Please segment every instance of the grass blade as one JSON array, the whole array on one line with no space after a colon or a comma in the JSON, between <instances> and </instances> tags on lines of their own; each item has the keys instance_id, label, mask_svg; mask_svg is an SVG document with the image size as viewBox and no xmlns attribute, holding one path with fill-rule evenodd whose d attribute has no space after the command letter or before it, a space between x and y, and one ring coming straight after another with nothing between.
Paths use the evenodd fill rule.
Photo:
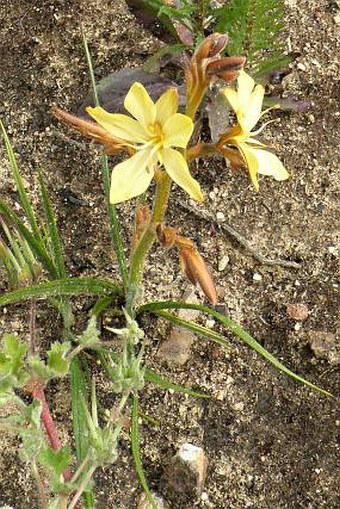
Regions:
<instances>
[{"instance_id":1,"label":"grass blade","mask_svg":"<svg viewBox=\"0 0 340 509\"><path fill-rule=\"evenodd\" d=\"M8 292L0 298L0 307L10 304L33 298L46 298L65 295L69 295L73 296L86 294L93 295L117 294L121 293L121 289L109 281L92 278L70 278L44 282L26 287L20 288L11 292Z\"/></svg>"},{"instance_id":2,"label":"grass blade","mask_svg":"<svg viewBox=\"0 0 340 509\"><path fill-rule=\"evenodd\" d=\"M205 337L222 346L225 348L230 349L230 346L227 340L221 335L212 330L200 325L190 321L188 321L173 314L166 311L161 310L154 313L162 317L176 325L178 325L193 332L195 334Z\"/></svg>"},{"instance_id":3,"label":"grass blade","mask_svg":"<svg viewBox=\"0 0 340 509\"><path fill-rule=\"evenodd\" d=\"M101 157L101 170L105 195L106 199L110 225L110 231L113 244L117 258L124 287L126 287L128 276L127 264L125 259L120 225L115 206L111 204L109 200L110 184L110 173L108 165L108 158L104 153ZM93 92L94 104L99 107L99 101L91 56L89 50L85 33L82 31L83 43Z\"/></svg>"},{"instance_id":4,"label":"grass blade","mask_svg":"<svg viewBox=\"0 0 340 509\"><path fill-rule=\"evenodd\" d=\"M149 382L163 389L168 390L172 390L179 393L183 393L189 396L201 398L205 399L209 399L212 397L208 395L200 392L198 392L184 386L174 383L163 377L152 370L146 368L145 375L145 379Z\"/></svg>"},{"instance_id":5,"label":"grass blade","mask_svg":"<svg viewBox=\"0 0 340 509\"><path fill-rule=\"evenodd\" d=\"M88 451L88 441L87 432L88 434L87 421L83 401L88 402L89 400L89 378L78 357L72 359L70 370L70 385L72 412L72 417L73 431L75 442L78 464L81 464L84 460ZM88 490L83 493L83 498L86 509L92 509L94 506L94 498L92 490Z\"/></svg>"},{"instance_id":6,"label":"grass blade","mask_svg":"<svg viewBox=\"0 0 340 509\"><path fill-rule=\"evenodd\" d=\"M40 231L34 212L24 186L22 178L20 172L13 149L5 128L1 120L0 121L0 126L5 144L7 154L11 169L15 182L20 199L20 202L22 206L32 231L37 242L43 246L44 242L42 237Z\"/></svg>"},{"instance_id":7,"label":"grass blade","mask_svg":"<svg viewBox=\"0 0 340 509\"><path fill-rule=\"evenodd\" d=\"M40 261L45 269L49 273L52 278L57 278L57 274L56 269L52 260L47 252L45 244L36 239L35 235L27 228L22 220L4 203L0 201L0 212L9 223L25 238L31 249Z\"/></svg>"},{"instance_id":8,"label":"grass blade","mask_svg":"<svg viewBox=\"0 0 340 509\"><path fill-rule=\"evenodd\" d=\"M140 307L137 314L148 311L157 314L157 312L166 309L192 309L201 311L214 317L218 321L225 326L251 348L274 366L274 367L288 376L327 396L334 397L332 394L296 374L289 369L274 356L263 347L246 331L243 328L228 317L208 307L197 304L192 304L182 301L159 301L146 304Z\"/></svg>"},{"instance_id":9,"label":"grass blade","mask_svg":"<svg viewBox=\"0 0 340 509\"><path fill-rule=\"evenodd\" d=\"M140 450L139 427L138 423L139 413L138 394L133 395L132 403L131 426L130 439L133 458L137 475L150 504L153 509L157 509L157 505L154 499L150 490L145 476L144 471L141 460Z\"/></svg>"},{"instance_id":10,"label":"grass blade","mask_svg":"<svg viewBox=\"0 0 340 509\"><path fill-rule=\"evenodd\" d=\"M42 200L46 223L47 234L50 245L51 253L57 273L59 279L65 278L67 274L66 271L63 250L62 244L57 225L56 217L53 208L52 203L41 173L39 171L39 181Z\"/></svg>"}]
</instances>

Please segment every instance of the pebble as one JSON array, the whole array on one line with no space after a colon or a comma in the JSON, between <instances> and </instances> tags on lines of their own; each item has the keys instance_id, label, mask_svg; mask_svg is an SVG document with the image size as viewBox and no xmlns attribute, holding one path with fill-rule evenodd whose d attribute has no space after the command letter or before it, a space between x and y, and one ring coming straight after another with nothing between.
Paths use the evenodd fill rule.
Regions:
<instances>
[{"instance_id":1,"label":"pebble","mask_svg":"<svg viewBox=\"0 0 340 509\"><path fill-rule=\"evenodd\" d=\"M338 345L335 334L325 331L309 331L308 340L310 347L314 354L316 358L326 359L330 364L335 365L340 365L340 349Z\"/></svg>"},{"instance_id":2,"label":"pebble","mask_svg":"<svg viewBox=\"0 0 340 509\"><path fill-rule=\"evenodd\" d=\"M229 258L229 257L226 253L225 256L224 254L220 260L219 259L218 266L218 271L220 272L224 271L228 264L230 259Z\"/></svg>"},{"instance_id":3,"label":"pebble","mask_svg":"<svg viewBox=\"0 0 340 509\"><path fill-rule=\"evenodd\" d=\"M287 311L288 316L293 319L298 321L302 321L307 319L309 315L309 311L307 306L305 304L301 303L291 303L293 304L288 304L286 309Z\"/></svg>"},{"instance_id":4,"label":"pebble","mask_svg":"<svg viewBox=\"0 0 340 509\"><path fill-rule=\"evenodd\" d=\"M204 450L190 443L184 443L179 449L176 455L170 461L169 465L165 470L161 480L162 489L169 502L176 501L177 505L173 507L178 507L183 500L194 499L198 496L201 496L207 473L208 460Z\"/></svg>"},{"instance_id":5,"label":"pebble","mask_svg":"<svg viewBox=\"0 0 340 509\"><path fill-rule=\"evenodd\" d=\"M305 64L304 64L301 62L300 61L297 65L297 68L302 71L306 71L306 67Z\"/></svg>"},{"instance_id":6,"label":"pebble","mask_svg":"<svg viewBox=\"0 0 340 509\"><path fill-rule=\"evenodd\" d=\"M137 501L137 509L153 509L153 508L148 500L146 493L142 493ZM156 508L159 509L169 509L169 505L165 502L163 498L153 492L151 492L152 495L156 504Z\"/></svg>"},{"instance_id":7,"label":"pebble","mask_svg":"<svg viewBox=\"0 0 340 509\"><path fill-rule=\"evenodd\" d=\"M221 223L225 221L225 217L224 213L219 211L219 212L216 213L216 218L217 222L220 222Z\"/></svg>"},{"instance_id":8,"label":"pebble","mask_svg":"<svg viewBox=\"0 0 340 509\"><path fill-rule=\"evenodd\" d=\"M258 282L262 281L262 275L258 273L254 273L253 276L253 280L254 282Z\"/></svg>"}]
</instances>

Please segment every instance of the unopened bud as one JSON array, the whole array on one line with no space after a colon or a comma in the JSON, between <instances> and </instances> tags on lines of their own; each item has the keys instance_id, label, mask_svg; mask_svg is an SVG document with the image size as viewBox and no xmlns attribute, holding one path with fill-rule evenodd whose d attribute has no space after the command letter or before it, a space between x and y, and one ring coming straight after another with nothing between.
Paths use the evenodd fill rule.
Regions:
<instances>
[{"instance_id":1,"label":"unopened bud","mask_svg":"<svg viewBox=\"0 0 340 509\"><path fill-rule=\"evenodd\" d=\"M218 299L216 289L214 283L205 263L203 259L195 248L186 246L183 247L179 246L179 253L181 266L182 270L194 286L199 285L210 302L214 307L216 304Z\"/></svg>"},{"instance_id":2,"label":"unopened bud","mask_svg":"<svg viewBox=\"0 0 340 509\"><path fill-rule=\"evenodd\" d=\"M213 58L219 55L219 53L223 50L226 45L229 37L225 34L213 33L206 38L200 45L197 50L195 54L196 60L199 61L208 58Z\"/></svg>"},{"instance_id":3,"label":"unopened bud","mask_svg":"<svg viewBox=\"0 0 340 509\"><path fill-rule=\"evenodd\" d=\"M234 80L237 76L238 72L242 70L246 61L246 58L241 56L242 57L227 57L223 58L210 62L207 66L206 71L206 75L210 77L215 77L223 79L229 82Z\"/></svg>"}]
</instances>

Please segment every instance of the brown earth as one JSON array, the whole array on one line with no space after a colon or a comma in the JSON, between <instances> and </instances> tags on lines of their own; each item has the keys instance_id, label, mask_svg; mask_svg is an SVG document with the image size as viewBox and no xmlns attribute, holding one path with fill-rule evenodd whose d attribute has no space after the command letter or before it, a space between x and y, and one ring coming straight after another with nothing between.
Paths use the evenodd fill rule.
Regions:
<instances>
[{"instance_id":1,"label":"brown earth","mask_svg":"<svg viewBox=\"0 0 340 509\"><path fill-rule=\"evenodd\" d=\"M178 201L187 199L177 188L168 216L169 223L199 241L202 255L211 263L219 291L221 304L269 350L294 371L339 396L339 196L339 3L332 0L287 1L287 43L292 51L301 53L285 86L285 92L312 104L307 113L280 112L281 123L268 127L266 141L274 147L291 173L291 179L283 183L263 178L257 195L242 174L233 174L213 161L200 166L197 174L207 198L198 210L212 213L223 212L227 222L247 238L256 249L271 258L283 258L301 262L298 269L262 265L215 225L178 206ZM321 396L283 376L229 334L232 349L228 353L202 340L196 342L189 362L182 368L166 368L157 357L157 343L166 337L167 329L161 324L150 335L149 364L172 380L209 392L215 398L203 401L163 392L148 384L141 396L142 414L153 416L155 424L144 422L141 428L143 459L150 486L158 491L160 477L177 447L186 441L202 446L210 459L204 497L182 503L172 501L172 508L339 509L339 442L340 420L337 402ZM98 79L119 68L140 66L160 43L144 30L129 12L123 0L107 2L96 0L9 0L0 4L0 114L12 140L32 198L37 196L37 168L43 168L57 211L70 271L74 275L97 275L115 279L117 270L108 235L99 168L99 152L51 118L49 110L53 104L74 112L90 87L81 39L80 22L87 35ZM38 508L35 485L28 468L18 457L19 444L15 437L2 433L0 443L0 503L20 508ZM95 475L97 508L133 509L141 490L134 472L127 439L122 438L118 463ZM175 256L155 247L146 274L146 296L154 298L180 297L185 283ZM47 394L64 443L71 443L67 381L51 384ZM25 339L27 328L25 305L1 310L0 332L16 331ZM55 338L57 318L40 303L38 318L39 333L45 341ZM2 146L0 172L2 196L14 203L17 198ZM287 304L304 303L310 312L306 320L297 322L287 312ZM333 352L312 350L310 344L326 332L335 344ZM131 232L132 204L119 207L127 240ZM73 203L63 198L65 189L73 192L82 201ZM219 261L227 254L230 260L225 269L218 272ZM111 401L107 383L103 387L103 403Z\"/></svg>"}]
</instances>

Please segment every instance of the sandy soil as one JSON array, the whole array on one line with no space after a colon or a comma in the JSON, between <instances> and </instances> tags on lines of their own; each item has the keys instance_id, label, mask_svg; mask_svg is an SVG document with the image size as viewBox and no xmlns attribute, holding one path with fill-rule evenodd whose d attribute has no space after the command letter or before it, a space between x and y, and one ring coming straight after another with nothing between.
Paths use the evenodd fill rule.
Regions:
<instances>
[{"instance_id":1,"label":"sandy soil","mask_svg":"<svg viewBox=\"0 0 340 509\"><path fill-rule=\"evenodd\" d=\"M254 192L246 178L212 161L199 167L197 174L207 198L197 211L223 212L226 220L264 254L300 262L300 269L266 266L256 261L212 222L206 221L177 205L186 198L177 189L168 216L169 223L199 241L202 255L211 263L222 303L232 316L254 334L262 344L293 370L337 395L339 391L339 278L339 32L339 3L326 0L287 1L287 41L292 51L301 53L285 86L285 92L312 103L307 113L280 112L281 123L268 129L266 141L274 147L293 176L284 184L263 178L259 195ZM184 501L168 499L173 509L200 507L219 509L334 509L340 507L339 484L339 442L340 420L337 404L284 377L230 335L231 351L227 353L203 340L196 341L190 360L181 368L163 366L157 356L158 343L169 334L165 326L153 326L148 356L150 365L173 380L211 393L214 399L202 401L160 391L148 385L141 396L142 413L153 416L156 424L144 423L141 430L144 463L151 487L160 491L160 477L177 447L187 440L204 448L210 460L204 498ZM160 43L139 25L122 0L108 2L96 0L9 0L0 4L0 115L10 135L30 192L36 197L38 167L43 169L57 209L70 271L75 275L96 275L115 278L118 270L110 247L100 178L98 150L60 126L48 113L53 104L75 112L90 87L81 39L80 22L87 35L98 79L119 68L140 66ZM11 504L15 509L38 508L34 483L27 466L19 459L20 444L13 436L0 435L0 504ZM140 489L133 467L127 439L122 438L118 463L96 474L97 508L134 509ZM146 295L160 298L179 297L185 284L175 256L155 247L147 270ZM71 443L67 380L49 386L48 396L64 442ZM0 311L0 332L14 330L25 338L27 327L24 305ZM52 338L58 320L40 304L38 318L41 337L45 342ZM17 197L1 145L1 195L13 203ZM300 323L289 316L286 305L303 302L309 310L309 317ZM328 333L335 346L331 355L327 350L315 354L310 343ZM132 204L120 207L126 240L131 232ZM71 190L81 202L65 201L65 190ZM218 271L219 262L227 254L230 260L225 269ZM109 388L102 386L103 403L110 401Z\"/></svg>"}]
</instances>

